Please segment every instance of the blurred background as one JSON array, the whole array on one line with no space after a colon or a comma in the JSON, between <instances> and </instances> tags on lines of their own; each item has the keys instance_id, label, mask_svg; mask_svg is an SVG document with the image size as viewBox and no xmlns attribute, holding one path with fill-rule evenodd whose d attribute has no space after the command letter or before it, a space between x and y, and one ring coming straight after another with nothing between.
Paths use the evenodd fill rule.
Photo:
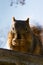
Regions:
<instances>
[{"instance_id":1,"label":"blurred background","mask_svg":"<svg viewBox=\"0 0 43 65\"><path fill-rule=\"evenodd\" d=\"M12 20L12 16L14 16L16 19L25 20L29 17L30 19L30 23L29 21L30 25L31 26L36 25L34 26L39 26L43 27L43 0L0 0L0 48L7 48L7 36L10 29Z\"/></svg>"}]
</instances>

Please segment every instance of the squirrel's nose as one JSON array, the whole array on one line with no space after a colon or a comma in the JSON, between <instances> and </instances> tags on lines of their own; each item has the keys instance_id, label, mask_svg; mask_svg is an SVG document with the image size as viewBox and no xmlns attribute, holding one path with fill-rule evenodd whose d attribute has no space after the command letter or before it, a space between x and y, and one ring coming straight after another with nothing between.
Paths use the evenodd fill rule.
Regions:
<instances>
[{"instance_id":1,"label":"squirrel's nose","mask_svg":"<svg viewBox=\"0 0 43 65\"><path fill-rule=\"evenodd\" d=\"M21 39L21 35L19 34L17 34L17 39Z\"/></svg>"}]
</instances>

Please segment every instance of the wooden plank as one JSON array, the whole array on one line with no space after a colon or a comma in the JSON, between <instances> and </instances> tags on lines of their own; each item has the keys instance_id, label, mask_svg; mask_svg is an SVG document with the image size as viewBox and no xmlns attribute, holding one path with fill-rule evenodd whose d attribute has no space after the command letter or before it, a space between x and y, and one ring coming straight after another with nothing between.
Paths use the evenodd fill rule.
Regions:
<instances>
[{"instance_id":1,"label":"wooden plank","mask_svg":"<svg viewBox=\"0 0 43 65\"><path fill-rule=\"evenodd\" d=\"M11 50L5 49L0 48L0 65L43 65L43 56L40 55L39 57L37 54L37 56L30 54L25 53L25 54L15 51Z\"/></svg>"}]
</instances>

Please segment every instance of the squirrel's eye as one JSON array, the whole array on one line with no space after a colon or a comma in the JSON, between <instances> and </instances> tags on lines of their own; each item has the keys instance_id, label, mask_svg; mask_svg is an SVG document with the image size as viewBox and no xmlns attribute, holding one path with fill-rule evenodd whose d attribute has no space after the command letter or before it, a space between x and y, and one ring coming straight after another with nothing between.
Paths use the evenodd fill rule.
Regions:
<instances>
[{"instance_id":1,"label":"squirrel's eye","mask_svg":"<svg viewBox=\"0 0 43 65\"><path fill-rule=\"evenodd\" d=\"M14 26L12 29L14 30Z\"/></svg>"},{"instance_id":2,"label":"squirrel's eye","mask_svg":"<svg viewBox=\"0 0 43 65\"><path fill-rule=\"evenodd\" d=\"M27 31L27 26L26 28L26 33Z\"/></svg>"}]
</instances>

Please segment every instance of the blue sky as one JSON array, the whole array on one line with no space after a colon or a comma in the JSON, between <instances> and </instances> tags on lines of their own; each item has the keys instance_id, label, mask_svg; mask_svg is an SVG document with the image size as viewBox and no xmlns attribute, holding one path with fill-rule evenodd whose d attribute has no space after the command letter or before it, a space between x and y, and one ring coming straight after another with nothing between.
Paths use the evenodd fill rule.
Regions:
<instances>
[{"instance_id":1,"label":"blue sky","mask_svg":"<svg viewBox=\"0 0 43 65\"><path fill-rule=\"evenodd\" d=\"M25 1L27 3L24 6L20 6L19 4L17 8L16 5L13 5L12 7L10 6L10 0L0 0L0 24L3 25L1 26L2 27L2 26L6 26L7 24L10 25L11 21L11 19L13 15L16 19L27 19L28 16L30 18L30 23L34 24L33 23L39 23L40 25L43 25L43 0L27 0ZM34 20L34 21L33 20ZM33 22L32 21L33 21Z\"/></svg>"}]
</instances>

